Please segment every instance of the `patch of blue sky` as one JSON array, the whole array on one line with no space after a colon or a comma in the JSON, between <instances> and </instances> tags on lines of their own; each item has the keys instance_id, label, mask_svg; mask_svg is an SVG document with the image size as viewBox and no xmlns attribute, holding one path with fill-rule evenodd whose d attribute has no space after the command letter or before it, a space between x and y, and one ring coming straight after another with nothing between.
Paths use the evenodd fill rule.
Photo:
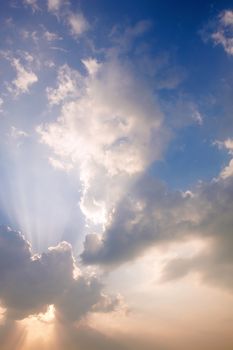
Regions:
<instances>
[{"instance_id":1,"label":"patch of blue sky","mask_svg":"<svg viewBox=\"0 0 233 350\"><path fill-rule=\"evenodd\" d=\"M200 181L206 182L207 181L211 181L214 177L218 177L220 172L227 164L230 158L228 154L218 149L217 145L211 144L211 139L205 138L203 131L199 126L194 125L180 131L170 144L165 156L163 160L155 163L150 167L149 172L151 174L166 182L170 188L174 188L180 190L188 190L195 186Z\"/></svg>"}]
</instances>

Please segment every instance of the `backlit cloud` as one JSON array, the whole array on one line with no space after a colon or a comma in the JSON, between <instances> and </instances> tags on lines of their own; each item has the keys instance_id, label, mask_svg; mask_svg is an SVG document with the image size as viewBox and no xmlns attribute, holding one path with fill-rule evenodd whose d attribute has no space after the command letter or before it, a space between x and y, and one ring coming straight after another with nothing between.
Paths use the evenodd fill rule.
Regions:
<instances>
[{"instance_id":1,"label":"backlit cloud","mask_svg":"<svg viewBox=\"0 0 233 350\"><path fill-rule=\"evenodd\" d=\"M7 350L110 350L220 350L232 350L233 269L232 246L233 178L232 65L233 11L225 3L208 0L202 6L196 1L166 4L163 0L129 2L70 0L13 0L0 2L1 45L0 60L0 232L0 350Z\"/></svg>"},{"instance_id":2,"label":"backlit cloud","mask_svg":"<svg viewBox=\"0 0 233 350\"><path fill-rule=\"evenodd\" d=\"M61 161L68 161L75 166L79 166L80 178L83 184L83 193L80 205L87 218L94 222L104 223L128 184L153 161L160 158L162 152L169 134L163 124L163 117L156 100L149 88L140 77L136 75L136 71L120 60L115 59L104 62L99 65L96 74L83 77L78 73L70 75L64 75L64 68L60 69L60 74L58 78L58 89L48 89L48 95L51 102L56 103L66 95L76 98L63 104L60 116L56 122L38 128L42 141L50 146ZM154 145L152 153L149 145ZM77 83L74 82L76 74ZM86 60L85 64L91 62Z\"/></svg>"},{"instance_id":3,"label":"backlit cloud","mask_svg":"<svg viewBox=\"0 0 233 350\"><path fill-rule=\"evenodd\" d=\"M6 317L14 320L27 318L30 315L45 312L48 306L52 304L55 306L56 314L60 322L73 322L78 321L90 312L96 311L96 307L100 311L113 311L117 304L116 300L103 293L103 286L100 280L94 275L87 276L83 275L76 265L72 253L71 246L65 242L61 242L58 246L49 248L47 252L40 255L33 255L30 246L21 233L13 231L7 227L1 227L0 232L0 269L2 282L0 289L0 299L6 310Z\"/></svg>"}]
</instances>

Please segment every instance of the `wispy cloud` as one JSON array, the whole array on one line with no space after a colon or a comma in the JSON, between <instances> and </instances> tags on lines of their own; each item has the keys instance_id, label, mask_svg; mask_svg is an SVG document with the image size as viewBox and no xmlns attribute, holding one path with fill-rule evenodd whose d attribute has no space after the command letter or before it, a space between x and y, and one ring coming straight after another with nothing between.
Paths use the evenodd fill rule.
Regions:
<instances>
[{"instance_id":1,"label":"wispy cloud","mask_svg":"<svg viewBox=\"0 0 233 350\"><path fill-rule=\"evenodd\" d=\"M51 105L57 105L59 104L68 98L74 98L78 96L80 94L79 89L79 84L80 86L79 79L81 82L81 75L76 71L71 69L68 65L64 65L58 69L57 86L56 88L48 87L46 89L48 100Z\"/></svg>"},{"instance_id":2,"label":"wispy cloud","mask_svg":"<svg viewBox=\"0 0 233 350\"><path fill-rule=\"evenodd\" d=\"M213 41L215 45L221 45L224 49L227 54L232 55L233 55L233 11L229 10L224 10L219 14L215 27L213 31L210 35L211 40Z\"/></svg>"},{"instance_id":3,"label":"wispy cloud","mask_svg":"<svg viewBox=\"0 0 233 350\"><path fill-rule=\"evenodd\" d=\"M17 96L22 93L26 93L29 92L29 88L35 83L39 80L37 76L34 72L30 70L25 68L20 62L19 59L13 58L11 62L12 67L15 69L16 73L16 77L8 88L10 92L12 92Z\"/></svg>"},{"instance_id":4,"label":"wispy cloud","mask_svg":"<svg viewBox=\"0 0 233 350\"><path fill-rule=\"evenodd\" d=\"M38 5L37 0L23 0L23 3L27 6L31 7L32 11L34 12L39 10L40 9Z\"/></svg>"},{"instance_id":5,"label":"wispy cloud","mask_svg":"<svg viewBox=\"0 0 233 350\"><path fill-rule=\"evenodd\" d=\"M89 29L89 24L88 22L82 13L73 13L71 11L67 17L67 21L68 25L70 28L71 33L74 37L78 37L80 36Z\"/></svg>"},{"instance_id":6,"label":"wispy cloud","mask_svg":"<svg viewBox=\"0 0 233 350\"><path fill-rule=\"evenodd\" d=\"M54 12L58 12L63 5L68 3L68 1L64 0L48 0L47 4L48 8L49 11Z\"/></svg>"}]
</instances>

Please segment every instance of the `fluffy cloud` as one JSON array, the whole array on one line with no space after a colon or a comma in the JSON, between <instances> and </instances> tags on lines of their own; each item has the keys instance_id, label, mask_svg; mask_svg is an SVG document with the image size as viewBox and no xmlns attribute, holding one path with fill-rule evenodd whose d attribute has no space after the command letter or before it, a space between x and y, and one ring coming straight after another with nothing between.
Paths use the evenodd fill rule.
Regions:
<instances>
[{"instance_id":1,"label":"fluffy cloud","mask_svg":"<svg viewBox=\"0 0 233 350\"><path fill-rule=\"evenodd\" d=\"M138 183L125 197L120 203L102 238L93 234L87 236L82 257L85 263L91 264L116 265L140 256L147 249L152 246L159 246L185 239L200 238L206 243L206 248L193 257L188 259L180 258L171 261L165 268L163 275L163 280L167 280L182 277L191 271L197 271L205 281L229 288L233 288L233 262L231 253L233 244L232 226L233 222L232 216L233 202L233 176L225 178L220 177L211 182L199 184L192 192L171 192L164 185L151 181L147 178Z\"/></svg>"},{"instance_id":2,"label":"fluffy cloud","mask_svg":"<svg viewBox=\"0 0 233 350\"><path fill-rule=\"evenodd\" d=\"M49 248L47 252L40 255L33 255L30 246L21 233L13 231L7 227L1 227L0 232L0 272L1 276L0 299L4 307L6 307L6 315L8 319L22 319L30 315L45 311L48 305L54 304L57 316L60 322L73 322L78 321L90 312L98 310L104 312L113 310L117 305L117 298L103 294L103 285L97 277L93 275L84 275L78 270L73 257L71 247L68 243L62 242L58 246Z\"/></svg>"},{"instance_id":3,"label":"fluffy cloud","mask_svg":"<svg viewBox=\"0 0 233 350\"><path fill-rule=\"evenodd\" d=\"M81 78L77 72L77 84L73 80L76 74L61 74L58 78L58 88L47 90L50 102L57 102L63 99L63 95L73 95L73 100L63 103L60 116L56 122L42 126L38 128L42 141L50 146L60 162L78 167L80 174L80 179L83 185L80 206L87 219L95 223L105 223L115 205L120 199L129 183L133 183L139 174L153 161L160 158L169 136L167 131L163 124L163 116L160 110L156 97L150 87L138 73L135 68L115 57L105 61L100 64L96 62L93 67L93 59L84 60L85 67L90 70L88 75ZM64 80L69 84L62 84ZM79 85L79 90L75 87Z\"/></svg>"}]
</instances>

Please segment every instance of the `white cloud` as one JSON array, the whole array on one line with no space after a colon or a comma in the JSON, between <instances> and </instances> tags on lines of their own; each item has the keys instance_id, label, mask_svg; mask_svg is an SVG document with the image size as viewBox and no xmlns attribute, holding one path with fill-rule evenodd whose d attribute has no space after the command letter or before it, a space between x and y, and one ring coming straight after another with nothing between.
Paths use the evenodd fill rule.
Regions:
<instances>
[{"instance_id":1,"label":"white cloud","mask_svg":"<svg viewBox=\"0 0 233 350\"><path fill-rule=\"evenodd\" d=\"M70 13L67 18L67 22L70 28L72 36L78 37L80 36L89 29L89 24L83 14L81 13L73 14L75 13Z\"/></svg>"},{"instance_id":2,"label":"white cloud","mask_svg":"<svg viewBox=\"0 0 233 350\"><path fill-rule=\"evenodd\" d=\"M98 71L100 69L101 65L96 59L92 58L87 58L89 59L83 59L82 62L87 70L87 71L89 74L90 75L95 75Z\"/></svg>"},{"instance_id":3,"label":"white cloud","mask_svg":"<svg viewBox=\"0 0 233 350\"><path fill-rule=\"evenodd\" d=\"M16 96L22 93L24 93L29 92L29 88L35 83L39 80L37 76L32 70L25 67L21 64L19 59L15 58L12 58L10 62L11 62L12 67L15 69L16 73L16 77L12 82L10 86L8 87L9 91L13 92Z\"/></svg>"},{"instance_id":4,"label":"white cloud","mask_svg":"<svg viewBox=\"0 0 233 350\"><path fill-rule=\"evenodd\" d=\"M44 36L46 40L50 42L53 41L61 40L62 39L58 34L51 32L47 30L44 32Z\"/></svg>"},{"instance_id":5,"label":"white cloud","mask_svg":"<svg viewBox=\"0 0 233 350\"><path fill-rule=\"evenodd\" d=\"M28 135L25 131L17 129L16 127L12 126L11 128L11 132L10 134L12 138L17 139L23 137L27 137Z\"/></svg>"},{"instance_id":6,"label":"white cloud","mask_svg":"<svg viewBox=\"0 0 233 350\"><path fill-rule=\"evenodd\" d=\"M63 0L48 0L48 10L52 12L56 12L60 10L61 6L65 3L67 2Z\"/></svg>"},{"instance_id":7,"label":"white cloud","mask_svg":"<svg viewBox=\"0 0 233 350\"><path fill-rule=\"evenodd\" d=\"M233 140L229 138L229 139L226 140L222 142L219 141L215 142L218 146L218 147L226 149L231 156L233 155ZM226 179L227 178L233 176L233 158L232 158L227 166L222 170L220 174L220 178Z\"/></svg>"},{"instance_id":8,"label":"white cloud","mask_svg":"<svg viewBox=\"0 0 233 350\"><path fill-rule=\"evenodd\" d=\"M153 161L160 158L168 137L167 132L163 125L163 117L160 111L155 97L149 86L126 64L116 59L104 62L99 67L97 75L79 78L81 85L77 92L76 85L69 81L68 88L63 88L67 85L61 83L63 76L58 85L62 86L54 91L50 90L50 101L56 103L64 98L66 94L76 96L70 101L63 104L60 116L57 122L38 127L42 141L50 146L59 160L65 164L69 163L79 168L80 178L83 187L80 206L87 219L95 223L105 223L115 205L119 201L127 186L134 181L139 174Z\"/></svg>"},{"instance_id":9,"label":"white cloud","mask_svg":"<svg viewBox=\"0 0 233 350\"><path fill-rule=\"evenodd\" d=\"M34 12L38 10L39 10L39 6L38 5L37 0L23 0L23 3L26 5L31 7L33 11Z\"/></svg>"},{"instance_id":10,"label":"white cloud","mask_svg":"<svg viewBox=\"0 0 233 350\"><path fill-rule=\"evenodd\" d=\"M231 159L228 165L221 171L220 176L221 178L225 179L229 177L233 176L233 159Z\"/></svg>"},{"instance_id":11,"label":"white cloud","mask_svg":"<svg viewBox=\"0 0 233 350\"><path fill-rule=\"evenodd\" d=\"M62 65L58 70L57 87L53 88L51 87L47 87L46 91L49 102L51 105L57 105L67 98L75 97L81 92L77 91L79 90L79 80L81 80L81 76L80 75L77 71L73 70L67 65Z\"/></svg>"},{"instance_id":12,"label":"white cloud","mask_svg":"<svg viewBox=\"0 0 233 350\"><path fill-rule=\"evenodd\" d=\"M229 55L233 55L233 11L229 10L225 10L220 13L218 21L216 26L217 26L216 30L211 34L211 38L214 42L216 45L220 45L224 48L225 52L229 54Z\"/></svg>"},{"instance_id":13,"label":"white cloud","mask_svg":"<svg viewBox=\"0 0 233 350\"><path fill-rule=\"evenodd\" d=\"M233 139L228 139L226 140L225 140L223 144L224 144L225 148L229 151L230 154L233 154Z\"/></svg>"},{"instance_id":14,"label":"white cloud","mask_svg":"<svg viewBox=\"0 0 233 350\"><path fill-rule=\"evenodd\" d=\"M223 25L227 26L230 25L228 26L233 26L233 11L229 10L226 10L225 12L224 10L220 16L220 20Z\"/></svg>"}]
</instances>

